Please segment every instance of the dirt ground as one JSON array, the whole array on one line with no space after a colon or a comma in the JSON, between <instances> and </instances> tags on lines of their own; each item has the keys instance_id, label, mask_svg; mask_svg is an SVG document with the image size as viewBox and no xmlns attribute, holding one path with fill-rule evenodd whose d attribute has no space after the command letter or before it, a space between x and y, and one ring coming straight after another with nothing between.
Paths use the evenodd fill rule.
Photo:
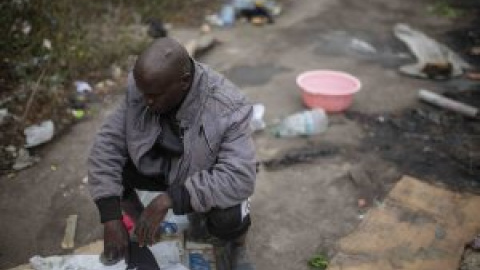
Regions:
<instances>
[{"instance_id":1,"label":"dirt ground","mask_svg":"<svg viewBox=\"0 0 480 270\"><path fill-rule=\"evenodd\" d=\"M414 79L400 75L397 71L398 64L414 60L403 55L409 51L391 34L395 23L405 22L441 40L448 40L443 34L464 22L432 15L427 8L436 1L368 0L364 1L344 0L307 0L287 2L284 13L275 24L262 27L240 24L233 28L213 32L223 43L201 60L224 73L242 88L252 101L263 103L266 107L265 120L269 123L294 112L304 109L295 82L296 74L311 69L335 69L352 73L362 81L362 91L355 96L355 102L348 112L329 116L330 126L325 134L309 138L278 139L267 130L255 135L258 157L263 161L278 157L285 153L310 149L334 149L319 157L299 164L273 169L262 167L258 178L252 206L253 224L248 242L258 269L308 269L307 262L312 255L319 253L334 256L337 240L354 230L369 207L381 201L401 175L410 175L432 182L439 183L455 190L479 192L478 165L473 156L474 135L480 135L479 124L419 103L416 92L421 88L437 91L457 89L465 85L464 81L435 81ZM61 249L65 218L72 214L79 214L76 244L80 246L100 238L102 233L96 210L82 181L86 174L85 161L96 130L118 101L118 97L114 97L95 118L76 124L71 130L42 149L40 163L11 178L0 178L0 208L2 215L0 226L0 270L26 262L33 255L50 255L68 253ZM378 53L371 55L362 54L348 47L347 38L359 38L375 46ZM349 176L352 169L364 171L373 183L366 187L357 187ZM479 95L471 89L479 85L469 84L470 91L458 91L451 95L473 102L480 102ZM187 40L195 35L193 29L177 29L172 34L182 40ZM359 208L358 199L366 199L367 208ZM471 162L466 167L465 152ZM441 118L440 124L430 120Z\"/></svg>"}]
</instances>

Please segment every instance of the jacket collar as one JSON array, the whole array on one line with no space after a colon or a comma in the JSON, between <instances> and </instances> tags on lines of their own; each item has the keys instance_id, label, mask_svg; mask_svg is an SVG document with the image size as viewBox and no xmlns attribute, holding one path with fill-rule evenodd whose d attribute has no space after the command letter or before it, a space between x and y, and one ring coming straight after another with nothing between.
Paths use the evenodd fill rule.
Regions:
<instances>
[{"instance_id":1,"label":"jacket collar","mask_svg":"<svg viewBox=\"0 0 480 270\"><path fill-rule=\"evenodd\" d=\"M204 98L206 95L207 81L204 77L205 70L203 66L199 63L193 60L194 68L194 76L193 81L188 94L183 102L180 107L176 115L177 120L180 121L181 127L186 127L191 125L197 115L200 114L200 111L203 106L204 102Z\"/></svg>"}]
</instances>

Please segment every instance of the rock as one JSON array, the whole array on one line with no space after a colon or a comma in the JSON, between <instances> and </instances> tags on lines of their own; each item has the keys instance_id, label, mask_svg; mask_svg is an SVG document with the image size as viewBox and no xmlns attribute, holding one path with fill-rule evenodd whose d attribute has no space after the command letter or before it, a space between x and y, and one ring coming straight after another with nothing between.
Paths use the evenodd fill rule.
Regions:
<instances>
[{"instance_id":1,"label":"rock","mask_svg":"<svg viewBox=\"0 0 480 270\"><path fill-rule=\"evenodd\" d=\"M2 125L5 120L6 117L8 117L9 113L8 114L8 109L0 109L0 125Z\"/></svg>"},{"instance_id":2,"label":"rock","mask_svg":"<svg viewBox=\"0 0 480 270\"><path fill-rule=\"evenodd\" d=\"M112 87L116 85L117 84L113 81L109 79L108 79L106 80L105 81L105 85L108 87Z\"/></svg>"},{"instance_id":3,"label":"rock","mask_svg":"<svg viewBox=\"0 0 480 270\"><path fill-rule=\"evenodd\" d=\"M5 150L10 153L12 154L15 153L15 155L17 150L16 147L14 145L10 145L6 147L5 146Z\"/></svg>"},{"instance_id":4,"label":"rock","mask_svg":"<svg viewBox=\"0 0 480 270\"><path fill-rule=\"evenodd\" d=\"M97 82L99 83L95 84L95 88L97 89L101 89L105 88L105 82L104 81L100 81L102 82Z\"/></svg>"},{"instance_id":5,"label":"rock","mask_svg":"<svg viewBox=\"0 0 480 270\"><path fill-rule=\"evenodd\" d=\"M38 159L40 158L30 156L30 155L27 149L21 148L18 152L18 156L15 161L14 165L11 167L16 171L24 169L31 166L40 160Z\"/></svg>"}]
</instances>

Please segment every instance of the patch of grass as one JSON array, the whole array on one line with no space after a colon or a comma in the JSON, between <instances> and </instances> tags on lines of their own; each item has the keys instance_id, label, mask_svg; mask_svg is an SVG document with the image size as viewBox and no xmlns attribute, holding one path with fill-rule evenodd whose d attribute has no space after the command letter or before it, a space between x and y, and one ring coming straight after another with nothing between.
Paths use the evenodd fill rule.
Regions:
<instances>
[{"instance_id":1,"label":"patch of grass","mask_svg":"<svg viewBox=\"0 0 480 270\"><path fill-rule=\"evenodd\" d=\"M434 4L430 6L429 7L429 11L433 14L444 17L452 19L454 19L462 16L464 13L462 10L452 7L447 1L443 0L442 1L438 1Z\"/></svg>"},{"instance_id":2,"label":"patch of grass","mask_svg":"<svg viewBox=\"0 0 480 270\"><path fill-rule=\"evenodd\" d=\"M322 254L316 254L308 261L308 265L313 269L318 270L322 270L327 269L328 265L329 265L329 261L328 257Z\"/></svg>"},{"instance_id":3,"label":"patch of grass","mask_svg":"<svg viewBox=\"0 0 480 270\"><path fill-rule=\"evenodd\" d=\"M150 18L160 19L167 22L179 22L185 25L192 21L199 24L210 7L212 10L219 1L199 0L139 0L135 1L121 0L108 0L104 1L88 0L74 2L69 0L9 0L0 2L0 32L4 34L0 40L0 97L17 86L20 82L34 81L44 69L48 69L45 78L53 77L53 81L60 83L86 76L93 71L108 67L113 63L117 62L131 54L137 54L151 41L146 34L145 19Z\"/></svg>"}]
</instances>

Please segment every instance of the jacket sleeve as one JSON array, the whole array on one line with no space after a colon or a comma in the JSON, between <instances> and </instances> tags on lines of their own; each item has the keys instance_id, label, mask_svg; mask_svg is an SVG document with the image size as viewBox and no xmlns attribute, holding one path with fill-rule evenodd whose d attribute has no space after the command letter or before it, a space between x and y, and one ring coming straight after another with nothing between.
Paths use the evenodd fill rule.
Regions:
<instances>
[{"instance_id":1,"label":"jacket sleeve","mask_svg":"<svg viewBox=\"0 0 480 270\"><path fill-rule=\"evenodd\" d=\"M212 207L225 208L230 207L238 204L245 200L253 193L255 184L256 174L256 164L254 144L251 135L250 122L252 115L252 107L249 105L245 105L231 114L228 127L220 144L216 163L208 170L203 170L196 173L189 177L185 182L185 186L190 196L191 206L195 212L208 212Z\"/></svg>"},{"instance_id":2,"label":"jacket sleeve","mask_svg":"<svg viewBox=\"0 0 480 270\"><path fill-rule=\"evenodd\" d=\"M123 191L122 180L122 173L123 167L127 159L127 151L125 129L126 98L115 111L107 119L96 136L95 140L88 159L88 183L90 192L99 210L102 223L115 219L119 219L121 215L120 198Z\"/></svg>"}]
</instances>

